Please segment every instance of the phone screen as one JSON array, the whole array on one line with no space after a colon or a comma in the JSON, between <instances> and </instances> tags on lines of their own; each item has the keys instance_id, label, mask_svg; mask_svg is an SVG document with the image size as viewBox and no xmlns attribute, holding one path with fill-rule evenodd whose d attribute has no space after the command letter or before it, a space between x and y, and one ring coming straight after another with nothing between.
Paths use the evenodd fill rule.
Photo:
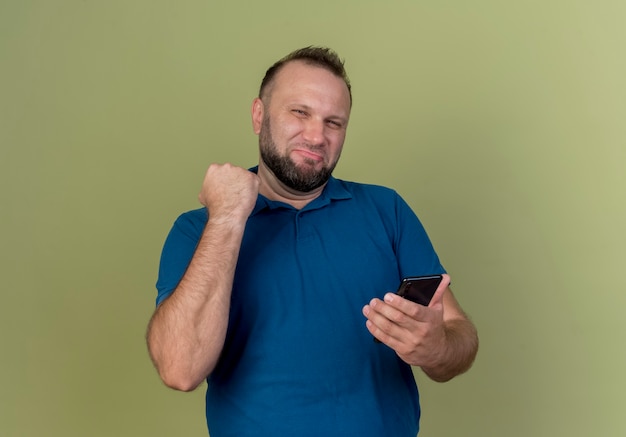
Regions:
<instances>
[{"instance_id":1,"label":"phone screen","mask_svg":"<svg viewBox=\"0 0 626 437\"><path fill-rule=\"evenodd\" d=\"M403 279L396 294L421 305L428 306L437 288L442 280L442 275L429 275L431 276L408 277Z\"/></svg>"}]
</instances>

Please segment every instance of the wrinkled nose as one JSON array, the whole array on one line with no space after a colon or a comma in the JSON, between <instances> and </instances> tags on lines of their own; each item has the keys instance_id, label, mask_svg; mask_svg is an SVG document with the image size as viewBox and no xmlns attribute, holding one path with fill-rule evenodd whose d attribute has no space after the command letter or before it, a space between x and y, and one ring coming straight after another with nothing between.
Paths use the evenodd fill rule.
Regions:
<instances>
[{"instance_id":1,"label":"wrinkled nose","mask_svg":"<svg viewBox=\"0 0 626 437\"><path fill-rule=\"evenodd\" d=\"M322 121L313 120L309 120L305 125L303 133L303 138L308 144L313 145L321 145L324 143L324 139L325 127Z\"/></svg>"}]
</instances>

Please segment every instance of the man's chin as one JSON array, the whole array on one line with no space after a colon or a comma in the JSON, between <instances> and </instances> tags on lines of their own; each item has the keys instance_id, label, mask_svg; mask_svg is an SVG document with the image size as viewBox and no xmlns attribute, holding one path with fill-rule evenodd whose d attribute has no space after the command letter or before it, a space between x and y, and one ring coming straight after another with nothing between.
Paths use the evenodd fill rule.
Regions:
<instances>
[{"instance_id":1,"label":"man's chin","mask_svg":"<svg viewBox=\"0 0 626 437\"><path fill-rule=\"evenodd\" d=\"M325 169L320 166L308 166L305 165L296 167L299 180L307 181L311 181L319 179L320 177L324 177Z\"/></svg>"},{"instance_id":2,"label":"man's chin","mask_svg":"<svg viewBox=\"0 0 626 437\"><path fill-rule=\"evenodd\" d=\"M304 193L310 192L325 184L328 180L330 175L326 175L323 171L298 171L296 178L289 180L283 180L282 182L287 186L293 190Z\"/></svg>"}]
</instances>

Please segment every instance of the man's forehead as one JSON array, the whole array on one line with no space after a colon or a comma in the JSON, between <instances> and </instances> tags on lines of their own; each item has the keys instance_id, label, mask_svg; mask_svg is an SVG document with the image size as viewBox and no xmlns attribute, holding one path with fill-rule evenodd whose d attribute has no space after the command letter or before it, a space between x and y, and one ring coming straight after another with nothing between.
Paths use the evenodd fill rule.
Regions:
<instances>
[{"instance_id":1,"label":"man's forehead","mask_svg":"<svg viewBox=\"0 0 626 437\"><path fill-rule=\"evenodd\" d=\"M294 60L287 63L277 72L272 84L268 88L268 96L277 88L287 92L294 87L313 85L318 85L320 81L320 75L337 82L348 97L349 99L349 90L344 80L329 69L323 66L299 60Z\"/></svg>"},{"instance_id":2,"label":"man's forehead","mask_svg":"<svg viewBox=\"0 0 626 437\"><path fill-rule=\"evenodd\" d=\"M301 74L305 72L311 72L316 71L325 72L336 77L340 78L333 73L330 69L321 65L303 60L293 60L285 63L278 71L275 78L286 77L293 75Z\"/></svg>"}]
</instances>

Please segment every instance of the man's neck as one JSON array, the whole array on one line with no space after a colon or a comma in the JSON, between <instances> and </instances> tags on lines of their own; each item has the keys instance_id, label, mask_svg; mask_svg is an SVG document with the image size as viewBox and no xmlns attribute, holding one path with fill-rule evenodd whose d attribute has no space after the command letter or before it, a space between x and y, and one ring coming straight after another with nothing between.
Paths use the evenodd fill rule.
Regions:
<instances>
[{"instance_id":1,"label":"man's neck","mask_svg":"<svg viewBox=\"0 0 626 437\"><path fill-rule=\"evenodd\" d=\"M274 174L266 167L261 162L258 168L258 175L260 179L259 193L273 201L279 201L290 205L299 210L303 208L309 203L320 196L326 184L323 185L309 192L299 192L288 187L276 178Z\"/></svg>"}]
</instances>

